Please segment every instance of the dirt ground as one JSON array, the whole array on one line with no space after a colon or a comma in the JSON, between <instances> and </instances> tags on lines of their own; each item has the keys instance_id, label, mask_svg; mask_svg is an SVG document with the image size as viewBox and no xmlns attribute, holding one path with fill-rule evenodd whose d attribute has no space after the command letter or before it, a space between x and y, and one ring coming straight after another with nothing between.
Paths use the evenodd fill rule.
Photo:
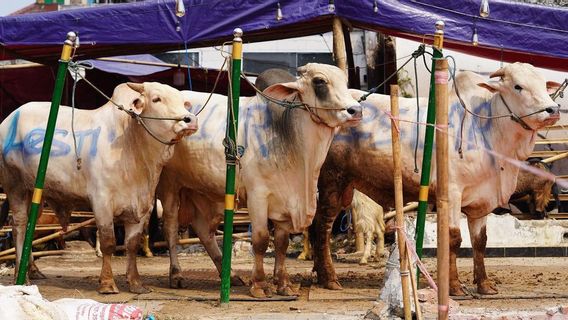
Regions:
<instances>
[{"instance_id":1,"label":"dirt ground","mask_svg":"<svg viewBox=\"0 0 568 320\"><path fill-rule=\"evenodd\" d=\"M151 314L157 319L364 319L375 319L369 311L376 312L384 307L384 303L376 301L383 283L385 261L361 266L353 259L344 259L335 263L344 291L328 291L315 285L315 274L311 273L312 261L299 261L293 258L287 258L288 270L294 282L301 286L299 299L292 301L278 301L285 297L275 296L272 301L256 301L248 295L248 287L240 286L232 288L231 298L237 300L231 302L228 308L219 306L218 300L220 284L212 263L204 253L181 254L180 261L187 279L184 289L168 289L168 270L169 260L167 256L158 256L151 258L140 257L137 261L144 283L152 289L152 293L140 295L128 293L124 274L126 259L122 257L113 257L113 271L121 293L114 295L99 295L96 291L101 261L85 242L74 241L69 243L64 256L43 257L37 261L37 265L48 278L34 281L45 299L54 300L65 297L74 298L88 298L107 303L131 303L143 308L146 314ZM568 262L565 258L487 258L486 262L489 276L497 282L500 295L478 298L472 297L458 300L460 312L475 315L499 314L509 311L537 311L543 314L551 308L568 305L568 273L566 269ZM233 259L233 267L245 280L250 278L252 260L246 249L240 251ZM461 280L473 290L472 260L463 258L458 261ZM5 270L0 277L0 284L9 285L13 279L13 270ZM426 266L435 279L435 259L425 259ZM272 256L265 258L265 271L271 273L274 261ZM435 317L431 312L426 318Z\"/></svg>"}]
</instances>

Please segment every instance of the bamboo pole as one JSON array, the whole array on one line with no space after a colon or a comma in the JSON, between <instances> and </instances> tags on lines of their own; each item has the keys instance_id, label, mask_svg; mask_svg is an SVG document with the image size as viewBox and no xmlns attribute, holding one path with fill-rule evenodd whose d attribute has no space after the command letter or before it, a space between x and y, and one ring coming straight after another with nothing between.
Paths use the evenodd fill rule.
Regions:
<instances>
[{"instance_id":1,"label":"bamboo pole","mask_svg":"<svg viewBox=\"0 0 568 320\"><path fill-rule=\"evenodd\" d=\"M542 163L550 163L568 157L568 152L566 152L541 160Z\"/></svg>"},{"instance_id":2,"label":"bamboo pole","mask_svg":"<svg viewBox=\"0 0 568 320\"><path fill-rule=\"evenodd\" d=\"M400 140L399 124L398 85L390 85L390 91L391 113L393 118L391 121L392 144L394 171L394 188L395 200L396 216L397 236L399 252L400 268L403 298L403 304L405 320L411 320L412 316L409 292L409 275L407 254L405 238L405 227L403 211L403 195Z\"/></svg>"},{"instance_id":3,"label":"bamboo pole","mask_svg":"<svg viewBox=\"0 0 568 320\"><path fill-rule=\"evenodd\" d=\"M448 320L449 302L449 210L449 166L448 143L448 65L447 59L441 59L436 61L435 73L436 115L436 123L442 128L436 131L436 151L437 181L436 185L437 211L437 268L438 290L438 320Z\"/></svg>"},{"instance_id":4,"label":"bamboo pole","mask_svg":"<svg viewBox=\"0 0 568 320\"><path fill-rule=\"evenodd\" d=\"M419 300L418 295L418 290L415 275L416 274L412 272L412 266L411 259L409 254L407 254L408 263L410 270L410 274L411 286L413 294L413 299L415 306L415 308L416 320L421 320L423 319L422 312L420 308Z\"/></svg>"},{"instance_id":5,"label":"bamboo pole","mask_svg":"<svg viewBox=\"0 0 568 320\"><path fill-rule=\"evenodd\" d=\"M421 260L422 254L426 214L428 206L428 199L431 165L432 151L433 147L435 116L435 101L434 78L434 73L432 73L430 81L430 87L427 117L428 126L426 127L423 154L419 195L419 204L416 225L416 252ZM437 21L433 48L432 71L435 67L435 61L443 56L441 51L443 46L443 33L444 23L441 21ZM417 280L421 277L417 272Z\"/></svg>"},{"instance_id":6,"label":"bamboo pole","mask_svg":"<svg viewBox=\"0 0 568 320\"><path fill-rule=\"evenodd\" d=\"M26 231L20 262L17 266L18 271L16 282L17 285L23 285L26 280L28 265L32 248L32 243L35 226L42 200L42 195L47 167L57 119L59 107L60 106L68 65L71 59L71 54L72 50L77 44L77 35L73 32L69 32L63 46L61 57L59 63L47 124L35 182Z\"/></svg>"},{"instance_id":7,"label":"bamboo pole","mask_svg":"<svg viewBox=\"0 0 568 320\"><path fill-rule=\"evenodd\" d=\"M418 205L418 203L417 202L413 202L403 207L403 213L417 209ZM385 222L390 219L396 216L396 210L392 211L390 211L385 214L384 213L383 219Z\"/></svg>"},{"instance_id":8,"label":"bamboo pole","mask_svg":"<svg viewBox=\"0 0 568 320\"><path fill-rule=\"evenodd\" d=\"M35 257L51 256L56 255L62 255L64 254L64 250L45 250L47 251L32 252L32 256ZM15 254L11 254L11 255L0 256L0 261L6 261L15 260L16 258Z\"/></svg>"},{"instance_id":9,"label":"bamboo pole","mask_svg":"<svg viewBox=\"0 0 568 320\"><path fill-rule=\"evenodd\" d=\"M226 137L228 144L234 146L230 149L226 148L226 159L227 167L225 193L225 198L223 248L221 278L221 282L220 297L221 305L228 306L229 301L232 246L233 219L235 208L235 187L237 147L240 88L241 63L242 55L242 36L243 32L240 28L236 28L233 32L231 78L230 87L231 89L227 115L227 128Z\"/></svg>"},{"instance_id":10,"label":"bamboo pole","mask_svg":"<svg viewBox=\"0 0 568 320\"><path fill-rule=\"evenodd\" d=\"M33 241L30 246L30 250L31 250L31 246L43 243L50 240L54 239L71 232L75 230L79 229L95 222L95 218L92 218L77 224L70 225L66 231L61 230L50 235L39 238ZM11 248L0 252L0 256L13 253L15 252L15 248Z\"/></svg>"},{"instance_id":11,"label":"bamboo pole","mask_svg":"<svg viewBox=\"0 0 568 320\"><path fill-rule=\"evenodd\" d=\"M347 73L347 59L344 35L342 25L341 19L337 16L333 18L333 24L332 28L333 32L333 51L335 62L338 68L339 68Z\"/></svg>"},{"instance_id":12,"label":"bamboo pole","mask_svg":"<svg viewBox=\"0 0 568 320\"><path fill-rule=\"evenodd\" d=\"M187 245L200 244L201 242L199 238L188 238L186 239L178 239L177 245ZM244 233L240 233L234 234L233 233L232 238L236 240L249 240L249 232ZM168 243L165 241L159 241L152 243L151 248L157 248L168 247ZM115 251L123 251L126 249L124 245L116 246ZM223 235L217 235L214 240L219 240L223 239Z\"/></svg>"}]
</instances>

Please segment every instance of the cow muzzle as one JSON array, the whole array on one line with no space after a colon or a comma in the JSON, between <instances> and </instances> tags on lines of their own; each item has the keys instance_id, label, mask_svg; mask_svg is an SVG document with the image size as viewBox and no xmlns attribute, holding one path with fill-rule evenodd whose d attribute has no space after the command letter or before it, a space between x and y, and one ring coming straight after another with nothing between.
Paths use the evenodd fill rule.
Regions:
<instances>
[{"instance_id":1,"label":"cow muzzle","mask_svg":"<svg viewBox=\"0 0 568 320\"><path fill-rule=\"evenodd\" d=\"M363 108L360 104L356 104L346 108L346 112L350 115L350 117L347 121L347 124L351 126L357 125L361 122L363 113Z\"/></svg>"},{"instance_id":2,"label":"cow muzzle","mask_svg":"<svg viewBox=\"0 0 568 320\"><path fill-rule=\"evenodd\" d=\"M198 129L198 121L196 116L190 113L182 118L182 120L177 122L174 126L174 131L176 135L176 138L172 139L172 142L177 142L185 136L188 136L195 133Z\"/></svg>"},{"instance_id":3,"label":"cow muzzle","mask_svg":"<svg viewBox=\"0 0 568 320\"><path fill-rule=\"evenodd\" d=\"M545 108L545 112L549 115L548 116L544 121L545 126L554 125L560 118L560 107L561 106L557 105L556 106L548 107Z\"/></svg>"}]
</instances>

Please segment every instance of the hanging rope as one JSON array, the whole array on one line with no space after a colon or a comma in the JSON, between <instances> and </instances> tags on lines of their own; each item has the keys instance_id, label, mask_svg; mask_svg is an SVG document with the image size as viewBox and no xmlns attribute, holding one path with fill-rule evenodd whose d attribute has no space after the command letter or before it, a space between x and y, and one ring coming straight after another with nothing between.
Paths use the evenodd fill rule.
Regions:
<instances>
[{"instance_id":1,"label":"hanging rope","mask_svg":"<svg viewBox=\"0 0 568 320\"><path fill-rule=\"evenodd\" d=\"M71 128L74 146L74 149L76 161L76 166L77 170L80 170L82 165L82 160L78 152L75 129L74 128L75 101L76 86L79 80L79 69L85 70L92 70L94 67L91 62L83 61L85 62L81 62L75 63L73 67L68 67L69 71L74 75L73 79L74 79L72 91L71 104L72 109L71 122Z\"/></svg>"},{"instance_id":2,"label":"hanging rope","mask_svg":"<svg viewBox=\"0 0 568 320\"><path fill-rule=\"evenodd\" d=\"M424 55L425 51L425 46L426 45L423 44L419 45L418 49L414 51L409 59L394 72L390 75L381 83L375 87L371 89L368 93L364 95L359 98L358 102L365 101L368 96L377 92L379 88L383 86L386 83L408 64L411 60L416 59L421 56Z\"/></svg>"}]
</instances>

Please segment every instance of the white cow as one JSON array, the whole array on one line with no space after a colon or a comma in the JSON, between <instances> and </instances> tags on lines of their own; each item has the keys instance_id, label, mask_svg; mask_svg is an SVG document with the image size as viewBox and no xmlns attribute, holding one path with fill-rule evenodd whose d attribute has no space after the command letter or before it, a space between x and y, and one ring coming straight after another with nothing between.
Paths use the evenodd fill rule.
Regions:
<instances>
[{"instance_id":1,"label":"white cow","mask_svg":"<svg viewBox=\"0 0 568 320\"><path fill-rule=\"evenodd\" d=\"M457 274L456 258L461 242L459 223L461 211L467 215L474 256L474 279L479 293L494 295L497 291L486 275L484 261L484 252L486 245L486 215L498 206L506 204L515 189L519 168L504 158L524 161L531 153L535 144L536 130L555 123L559 118L559 107L548 95L547 88L559 85L547 81L529 64L516 63L508 65L492 74L491 78L500 78L495 82L488 82L480 76L471 72L459 73L456 82L465 106L474 113L483 116L507 115L513 113L523 118L526 128L508 117L490 119L478 118L466 113L462 133L461 120L464 116L464 110L453 89L450 96L449 120L450 148L450 258L450 289L452 295L464 295ZM318 211L314 220L314 261L319 283L330 289L341 289L333 268L329 248L329 237L333 221L341 209L343 195L354 187L363 192L384 207L392 207L394 203L392 166L390 105L389 96L372 94L364 104L365 114L361 127L341 129L332 144L318 183L319 196ZM414 154L417 133L420 140L418 150L423 149L424 126L401 121L402 165L405 200L418 198L420 174L414 172L415 156L420 161L422 153ZM400 118L415 122L417 118L415 100L400 98ZM436 180L436 165L434 160L430 196L431 200L435 200ZM420 99L420 122L424 123L426 114L426 99ZM359 99L365 92L353 90L353 96ZM463 157L457 151L462 145Z\"/></svg>"},{"instance_id":2,"label":"white cow","mask_svg":"<svg viewBox=\"0 0 568 320\"><path fill-rule=\"evenodd\" d=\"M147 292L140 279L136 264L136 254L143 225L148 218L152 203L154 191L164 164L173 154L173 145L161 143L152 137L147 130L161 140L173 143L197 130L197 118L186 110L182 94L174 88L158 83L139 84L129 83L120 85L114 90L113 99L138 115L171 119L167 120L144 119L147 129L135 119L109 102L95 111L75 110L75 131L78 151L83 160L82 169L77 171L71 129L71 108L62 106L59 112L45 183L43 198L56 212L65 229L71 212L75 207L91 207L94 212L97 226L101 235L101 248L103 256L99 293L118 293L111 267L111 259L115 246L113 223L115 219L124 223L126 232L126 243L128 254L127 275L130 291L137 293ZM21 255L29 207L32 196L50 104L46 102L30 102L17 109L0 124L0 180L9 198L14 219L17 262ZM33 276L38 271L30 258L30 272Z\"/></svg>"},{"instance_id":3,"label":"white cow","mask_svg":"<svg viewBox=\"0 0 568 320\"><path fill-rule=\"evenodd\" d=\"M242 154L240 158L237 184L240 200L246 199L252 226L252 239L255 256L251 293L253 297L263 297L271 294L271 289L265 280L263 261L269 238L268 219L273 222L276 252L275 279L278 294L289 295L295 294L287 275L284 263L289 234L301 232L310 224L316 209L316 186L319 172L338 125L357 125L362 115L361 105L348 93L346 74L334 66L318 64L309 64L297 69L301 76L297 81L274 85L266 89L264 93L275 98L305 103L305 108L287 108L271 103L260 97L241 98L238 144ZM181 276L175 248L177 236L179 197L182 188L181 208L190 216L192 225L220 272L221 266L221 254L214 238L215 231L223 216L225 176L226 168L223 141L225 135L227 97L215 94L200 116L201 126L200 133L184 140L178 147L173 158L162 173L157 193L164 206L164 221L170 253L170 286L180 286ZM193 92L185 92L195 111L202 106L209 94Z\"/></svg>"}]
</instances>

